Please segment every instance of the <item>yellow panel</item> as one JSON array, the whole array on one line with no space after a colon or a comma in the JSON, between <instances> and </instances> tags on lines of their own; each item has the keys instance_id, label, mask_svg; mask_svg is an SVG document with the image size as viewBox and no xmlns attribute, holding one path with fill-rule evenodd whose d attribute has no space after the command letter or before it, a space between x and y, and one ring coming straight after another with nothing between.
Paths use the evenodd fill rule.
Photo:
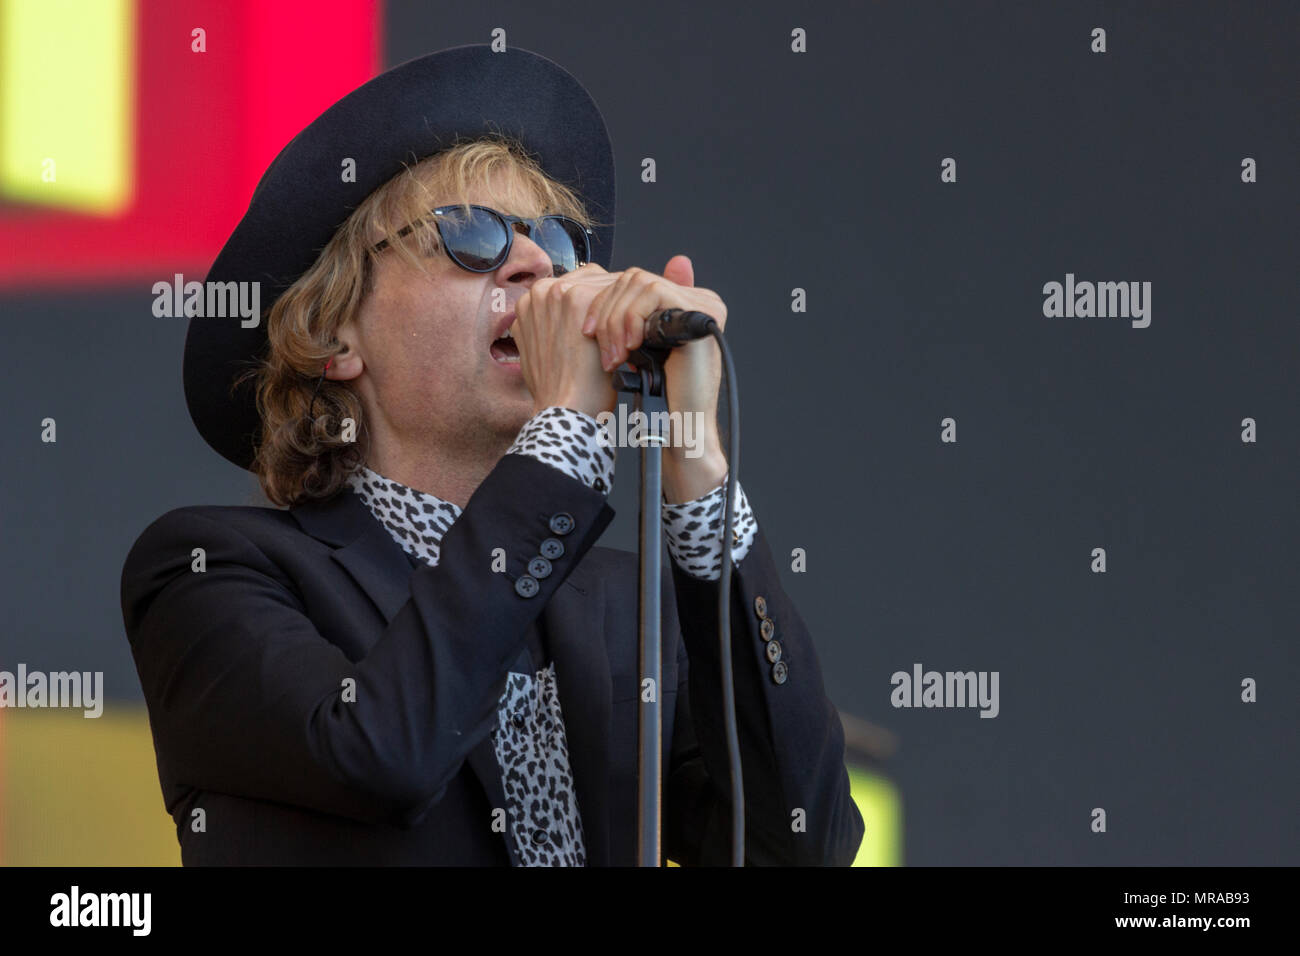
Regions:
<instances>
[{"instance_id":1,"label":"yellow panel","mask_svg":"<svg viewBox=\"0 0 1300 956\"><path fill-rule=\"evenodd\" d=\"M862 816L865 826L865 834L853 867L877 866L902 866L902 806L898 789L886 778L849 765L848 769L852 796Z\"/></svg>"},{"instance_id":2,"label":"yellow panel","mask_svg":"<svg viewBox=\"0 0 1300 956\"><path fill-rule=\"evenodd\" d=\"M123 866L180 865L180 856L174 826L163 805L145 707L109 701L101 718L87 719L80 711L6 709L4 714L5 758L4 864L14 866ZM902 866L902 808L898 790L887 778L849 766L850 790L867 829L853 866Z\"/></svg>"},{"instance_id":3,"label":"yellow panel","mask_svg":"<svg viewBox=\"0 0 1300 956\"><path fill-rule=\"evenodd\" d=\"M164 807L145 707L108 700L100 718L85 718L80 710L42 709L6 709L4 715L5 755L4 864L14 866L144 866L180 864L180 852L173 822Z\"/></svg>"},{"instance_id":4,"label":"yellow panel","mask_svg":"<svg viewBox=\"0 0 1300 956\"><path fill-rule=\"evenodd\" d=\"M0 5L0 196L7 201L29 202L106 215L118 213L129 203L132 194L135 45L135 0L5 0Z\"/></svg>"}]
</instances>

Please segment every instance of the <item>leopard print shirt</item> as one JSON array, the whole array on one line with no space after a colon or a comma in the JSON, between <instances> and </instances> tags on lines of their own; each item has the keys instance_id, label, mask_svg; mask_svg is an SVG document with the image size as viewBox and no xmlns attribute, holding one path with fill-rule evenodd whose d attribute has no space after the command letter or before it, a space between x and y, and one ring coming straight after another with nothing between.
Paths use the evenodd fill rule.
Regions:
<instances>
[{"instance_id":1,"label":"leopard print shirt","mask_svg":"<svg viewBox=\"0 0 1300 956\"><path fill-rule=\"evenodd\" d=\"M498 723L492 734L507 801L512 835L520 860L525 866L584 866L586 856L553 665L549 661L533 674L510 672L498 706ZM348 478L348 484L409 556L430 565L438 564L440 539L462 512L459 506L386 478L364 466ZM598 422L589 416L568 408L550 407L531 418L507 453L526 454L548 464L606 494L612 483L615 451L597 440ZM723 509L724 483L702 498L679 504L663 503L664 536L673 559L692 576L712 580L720 578L721 546L717 540ZM757 530L756 522L738 483L733 538L733 561L738 564L748 551Z\"/></svg>"},{"instance_id":2,"label":"leopard print shirt","mask_svg":"<svg viewBox=\"0 0 1300 956\"><path fill-rule=\"evenodd\" d=\"M593 417L568 408L550 407L537 414L522 429L508 452L530 455L563 471L597 490L608 493L612 484L616 447L601 442L597 436L602 427ZM688 502L673 504L663 501L661 511L664 527L664 538L674 561L692 576L707 580L720 579L723 553L720 539L727 477L708 495ZM732 561L738 564L750 550L757 532L757 524L741 485L738 481L733 510Z\"/></svg>"}]
</instances>

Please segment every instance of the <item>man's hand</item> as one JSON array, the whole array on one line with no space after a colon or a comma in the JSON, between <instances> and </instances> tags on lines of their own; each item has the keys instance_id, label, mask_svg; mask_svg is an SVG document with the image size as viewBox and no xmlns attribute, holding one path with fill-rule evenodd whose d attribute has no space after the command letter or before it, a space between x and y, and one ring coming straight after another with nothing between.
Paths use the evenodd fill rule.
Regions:
<instances>
[{"instance_id":1,"label":"man's hand","mask_svg":"<svg viewBox=\"0 0 1300 956\"><path fill-rule=\"evenodd\" d=\"M693 448L684 447L684 436L674 433L663 457L664 498L675 504L705 495L719 484L728 470L717 427L718 394L721 377L721 355L716 342L708 337L674 348L665 362L665 397L670 412L702 419L702 429L692 430ZM605 285L592 299L582 333L596 338L604 370L611 371L621 365L643 341L645 320L659 309L672 308L699 311L714 317L720 328L726 328L727 308L721 297L711 290L694 287L693 265L685 254L671 257L662 276L637 267L605 277L616 280Z\"/></svg>"},{"instance_id":2,"label":"man's hand","mask_svg":"<svg viewBox=\"0 0 1300 956\"><path fill-rule=\"evenodd\" d=\"M534 413L551 406L568 407L596 418L602 411L612 411L617 401L610 374L602 368L596 343L582 334L581 324L592 302L602 290L614 284L620 274L611 274L594 262L561 276L540 279L516 303L511 333L519 350L521 369L525 383L535 400Z\"/></svg>"}]
</instances>

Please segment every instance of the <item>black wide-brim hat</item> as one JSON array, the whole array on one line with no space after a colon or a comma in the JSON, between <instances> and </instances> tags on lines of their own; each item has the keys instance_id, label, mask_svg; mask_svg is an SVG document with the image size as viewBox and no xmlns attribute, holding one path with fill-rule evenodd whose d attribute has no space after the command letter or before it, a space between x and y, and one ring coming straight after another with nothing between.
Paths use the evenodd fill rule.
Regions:
<instances>
[{"instance_id":1,"label":"black wide-brim hat","mask_svg":"<svg viewBox=\"0 0 1300 956\"><path fill-rule=\"evenodd\" d=\"M266 317L275 301L313 265L324 246L364 198L408 166L472 137L501 133L522 143L551 178L574 189L597 224L592 231L592 260L608 270L612 258L615 199L614 159L605 121L589 93L570 73L541 55L517 48L495 53L487 43L455 47L412 60L368 81L326 110L284 147L261 178L245 214L213 263L206 282L259 282L261 315L256 325L244 328L239 317L194 316L189 323L183 362L184 389L191 418L206 441L225 458L247 470L262 434L251 377L232 392L234 380L264 356L267 344ZM355 159L355 182L344 181L343 162Z\"/></svg>"}]
</instances>

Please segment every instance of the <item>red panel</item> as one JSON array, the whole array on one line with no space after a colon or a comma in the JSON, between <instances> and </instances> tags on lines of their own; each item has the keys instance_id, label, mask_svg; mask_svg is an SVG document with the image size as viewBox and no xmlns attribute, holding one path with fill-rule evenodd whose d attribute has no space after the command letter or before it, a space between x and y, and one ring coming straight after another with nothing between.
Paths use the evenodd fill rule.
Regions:
<instances>
[{"instance_id":1,"label":"red panel","mask_svg":"<svg viewBox=\"0 0 1300 956\"><path fill-rule=\"evenodd\" d=\"M353 0L317 0L305 8L299 3L265 3L253 6L247 47L245 148L249 193L273 158L304 127L338 99L380 71L378 3Z\"/></svg>"},{"instance_id":2,"label":"red panel","mask_svg":"<svg viewBox=\"0 0 1300 956\"><path fill-rule=\"evenodd\" d=\"M294 134L335 100L380 71L380 0L275 0L142 0L138 7L135 202L123 215L106 219L32 207L0 206L0 286L150 280L180 272L202 275L245 210L252 191L268 163ZM191 30L205 28L207 52L191 53Z\"/></svg>"}]
</instances>

